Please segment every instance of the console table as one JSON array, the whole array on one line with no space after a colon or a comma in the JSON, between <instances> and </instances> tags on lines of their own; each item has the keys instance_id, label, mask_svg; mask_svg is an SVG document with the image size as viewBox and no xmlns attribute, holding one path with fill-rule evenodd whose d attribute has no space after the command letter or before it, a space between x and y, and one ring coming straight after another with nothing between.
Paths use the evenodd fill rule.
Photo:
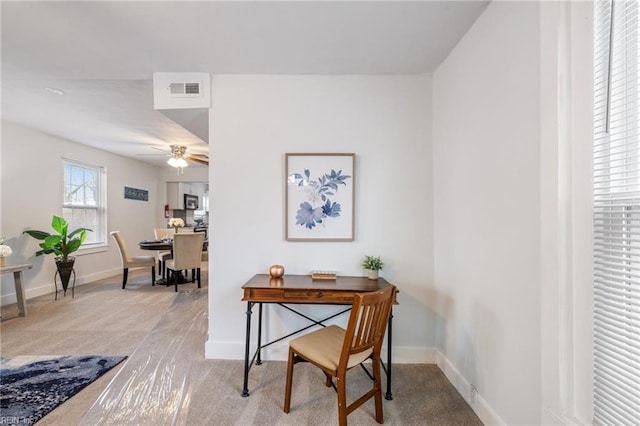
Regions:
<instances>
[{"instance_id":1,"label":"console table","mask_svg":"<svg viewBox=\"0 0 640 426\"><path fill-rule=\"evenodd\" d=\"M320 320L316 320L286 305L291 304L351 305L355 294L380 290L390 285L385 279L371 280L365 277L352 277L340 276L333 280L316 280L307 275L286 275L282 278L273 278L266 274L257 274L242 286L244 293L242 300L247 302L244 378L242 397L249 397L248 382L249 371L255 361L256 366L261 364L261 349L315 326L324 326L324 322L350 311L351 306ZM311 324L276 340L263 344L261 340L262 336L262 315L264 303L276 304L308 320ZM387 387L385 397L388 401L392 399L391 382L392 313L391 311L387 329L387 367L380 361L387 378ZM259 305L257 339L257 349L250 361L250 353L251 321L252 310L255 304Z\"/></svg>"},{"instance_id":2,"label":"console table","mask_svg":"<svg viewBox=\"0 0 640 426\"><path fill-rule=\"evenodd\" d=\"M0 267L0 274L3 274L13 272L15 289L17 300L17 304L19 311L19 316L26 316L27 312L26 301L22 277L22 271L27 270L32 268L32 264L22 264L20 265L6 265Z\"/></svg>"}]
</instances>

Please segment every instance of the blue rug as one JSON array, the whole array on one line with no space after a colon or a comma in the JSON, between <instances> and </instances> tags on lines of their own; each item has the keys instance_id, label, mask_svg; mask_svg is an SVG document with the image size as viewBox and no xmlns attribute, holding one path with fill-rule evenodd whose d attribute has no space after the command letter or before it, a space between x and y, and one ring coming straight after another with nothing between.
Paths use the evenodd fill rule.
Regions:
<instances>
[{"instance_id":1,"label":"blue rug","mask_svg":"<svg viewBox=\"0 0 640 426\"><path fill-rule=\"evenodd\" d=\"M125 359L126 356L20 356L12 357L3 355L0 359L0 424L9 424L30 425L34 423Z\"/></svg>"}]
</instances>

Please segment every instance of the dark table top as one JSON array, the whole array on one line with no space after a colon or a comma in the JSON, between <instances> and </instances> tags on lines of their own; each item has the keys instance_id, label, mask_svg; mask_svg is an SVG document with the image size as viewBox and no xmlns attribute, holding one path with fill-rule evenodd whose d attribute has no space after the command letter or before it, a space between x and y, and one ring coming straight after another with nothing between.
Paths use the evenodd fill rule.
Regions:
<instances>
[{"instance_id":1,"label":"dark table top","mask_svg":"<svg viewBox=\"0 0 640 426\"><path fill-rule=\"evenodd\" d=\"M139 242L140 249L147 250L157 250L164 251L173 249L173 240L147 240ZM203 250L207 251L208 244L208 240L205 239L203 246Z\"/></svg>"}]
</instances>

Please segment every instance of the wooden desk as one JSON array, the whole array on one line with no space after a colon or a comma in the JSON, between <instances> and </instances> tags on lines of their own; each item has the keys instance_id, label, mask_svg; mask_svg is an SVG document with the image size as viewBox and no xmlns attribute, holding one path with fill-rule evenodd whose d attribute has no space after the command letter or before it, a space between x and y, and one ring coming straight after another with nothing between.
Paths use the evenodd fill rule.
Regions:
<instances>
[{"instance_id":1,"label":"wooden desk","mask_svg":"<svg viewBox=\"0 0 640 426\"><path fill-rule=\"evenodd\" d=\"M32 268L32 264L22 264L20 265L8 265L0 267L0 274L3 274L13 272L15 289L17 299L17 303L19 311L19 316L26 316L27 312L26 301L22 277L22 271L27 270Z\"/></svg>"},{"instance_id":2,"label":"wooden desk","mask_svg":"<svg viewBox=\"0 0 640 426\"><path fill-rule=\"evenodd\" d=\"M261 349L315 326L324 326L324 322L350 311L350 307L321 320L315 320L293 309L285 304L308 304L351 305L355 294L383 289L391 284L384 279L371 280L365 277L350 277L340 276L335 280L312 280L309 275L286 275L282 278L278 279L271 278L268 274L257 274L242 286L244 293L242 301L247 301L244 381L242 394L243 398L249 396L248 383L249 371L255 360L256 365L261 365ZM263 303L273 303L299 315L311 322L312 324L271 342L265 344L261 343L262 327L262 313ZM383 369L387 376L387 388L385 396L387 400L392 400L391 385L391 367L392 321L393 315L391 311L387 331L387 367L381 361ZM250 350L251 318L253 306L257 303L259 307L257 350L249 362Z\"/></svg>"}]
</instances>

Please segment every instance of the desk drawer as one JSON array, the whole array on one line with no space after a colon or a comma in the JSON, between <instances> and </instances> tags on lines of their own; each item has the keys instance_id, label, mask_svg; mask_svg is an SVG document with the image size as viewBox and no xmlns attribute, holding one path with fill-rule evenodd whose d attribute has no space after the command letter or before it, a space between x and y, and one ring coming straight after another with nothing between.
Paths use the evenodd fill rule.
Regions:
<instances>
[{"instance_id":1,"label":"desk drawer","mask_svg":"<svg viewBox=\"0 0 640 426\"><path fill-rule=\"evenodd\" d=\"M282 302L284 295L284 289L245 289L244 296L243 300L249 300L257 302Z\"/></svg>"},{"instance_id":2,"label":"desk drawer","mask_svg":"<svg viewBox=\"0 0 640 426\"><path fill-rule=\"evenodd\" d=\"M284 290L284 302L312 303L341 303L350 304L352 301L355 293L347 291L303 290L288 290Z\"/></svg>"}]
</instances>

